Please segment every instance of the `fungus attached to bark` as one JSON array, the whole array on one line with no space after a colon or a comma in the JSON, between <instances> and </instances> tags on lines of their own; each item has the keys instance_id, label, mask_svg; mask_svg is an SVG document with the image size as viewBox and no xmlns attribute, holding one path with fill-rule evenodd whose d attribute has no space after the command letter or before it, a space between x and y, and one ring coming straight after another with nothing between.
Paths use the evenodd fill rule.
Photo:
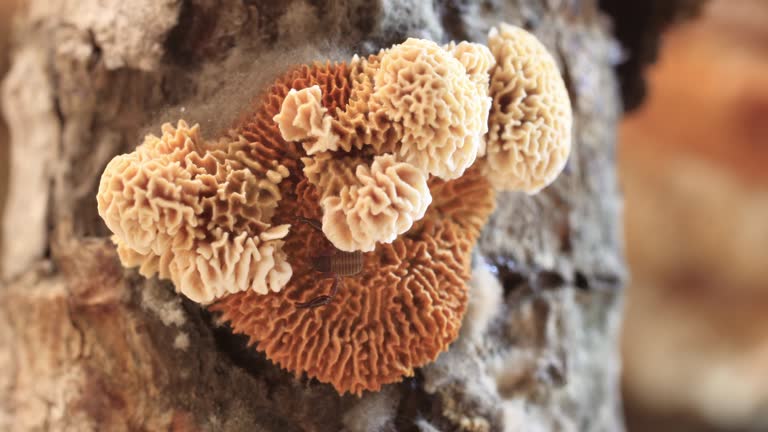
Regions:
<instances>
[{"instance_id":1,"label":"fungus attached to bark","mask_svg":"<svg viewBox=\"0 0 768 432\"><path fill-rule=\"evenodd\" d=\"M471 169L454 181L431 178L426 170L400 159L396 149L406 127L376 110L377 103L373 101L374 73L386 51L365 60L354 59L348 71L343 66L302 68L277 81L250 119L275 119L270 129L263 121L246 119L245 124L259 124L259 130L250 126L248 138L256 143L267 143L284 165L294 167L281 185L284 196L276 210L272 223L292 223L296 217L325 221L323 234L304 224L293 224L283 247L295 274L282 292L260 296L251 291L226 296L211 307L238 332L248 335L252 343L272 360L299 376L303 373L333 385L340 393L379 389L385 383L398 382L413 369L435 359L456 338L467 301L467 288L472 248L494 204L493 189L478 169ZM316 309L301 309L294 306L327 293L332 280L319 278L312 264L317 252L330 249L331 240L337 248L366 250L362 273L344 279L344 285L330 304ZM350 92L335 91L319 81L331 74L339 88L350 88ZM347 133L344 128L354 118L363 120L356 127L360 133ZM466 83L478 88L459 62L452 63L463 75ZM300 158L301 166L284 159ZM325 127L330 117L332 128Z\"/></svg>"},{"instance_id":2,"label":"fungus attached to bark","mask_svg":"<svg viewBox=\"0 0 768 432\"><path fill-rule=\"evenodd\" d=\"M383 384L395 382L434 359L457 337L466 306L472 249L495 204L494 187L536 191L550 181L562 167L569 148L570 108L554 62L533 37L506 26L490 34L490 49L466 42L441 47L432 42L412 39L364 59L355 56L349 64L299 66L277 80L223 140L204 142L197 127L163 125L163 137L148 136L135 152L114 158L104 172L98 194L99 212L111 230L124 266L139 266L141 274L171 279L178 291L203 304L216 300L210 307L275 363L299 376L304 374L333 385L340 393L379 389ZM326 294L333 280L320 278L315 265L318 253L335 249L364 252L362 271L344 279L343 286L329 304L315 308L296 307ZM322 233L296 220L322 220ZM470 166L484 152L486 159L480 166Z\"/></svg>"},{"instance_id":3,"label":"fungus attached to bark","mask_svg":"<svg viewBox=\"0 0 768 432\"><path fill-rule=\"evenodd\" d=\"M496 60L496 65L491 69L489 90L493 101L489 118L489 128L486 138L486 156L485 171L496 188L506 190L519 190L531 194L537 192L552 182L564 168L571 146L572 112L568 93L555 61L542 43L525 30L502 23L498 28L492 29L489 35L488 45Z\"/></svg>"},{"instance_id":4,"label":"fungus attached to bark","mask_svg":"<svg viewBox=\"0 0 768 432\"><path fill-rule=\"evenodd\" d=\"M366 60L354 59L351 64L301 66L277 80L253 110L242 116L229 138L204 143L196 127L164 125L162 138L150 136L131 154L116 157L105 170L98 194L99 212L112 230L124 265L140 267L141 274L170 278L181 292L202 304L218 298L211 308L222 313L222 317L283 368L332 384L340 393L375 389L413 373L413 369L435 359L457 336L466 305L471 251L494 204L493 189L477 168L451 181L430 176L430 168L405 161L397 147L422 118L417 114L409 121L377 111L373 92L365 93L362 88L375 89L374 78L380 59L374 55ZM479 108L463 109L446 89L460 81L469 98L485 95L461 62L437 45L411 41L405 47L421 46L450 65L435 63L433 76L420 66L405 76L421 76L410 84L432 87L445 99L445 111L455 110L447 122L469 121L473 125L447 126L440 136L455 149L432 154L449 159L462 150L474 154L483 128L474 124L485 119ZM330 305L303 310L295 305L327 293L329 279L320 279L312 264L318 251L329 250L329 238L339 244L366 250L362 272L344 280L344 285ZM347 135L340 126L356 107L366 119L362 134ZM326 235L305 224L295 224L296 217L325 221ZM389 83L386 92L394 109L395 83ZM436 165L458 167L458 162L443 162ZM412 68L411 61L395 60ZM469 100L481 107L483 100Z\"/></svg>"}]
</instances>

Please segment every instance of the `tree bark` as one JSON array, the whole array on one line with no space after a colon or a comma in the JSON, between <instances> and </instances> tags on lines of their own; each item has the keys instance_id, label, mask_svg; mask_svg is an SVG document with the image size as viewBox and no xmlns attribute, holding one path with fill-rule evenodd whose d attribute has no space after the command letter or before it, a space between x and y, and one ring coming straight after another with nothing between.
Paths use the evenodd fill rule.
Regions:
<instances>
[{"instance_id":1,"label":"tree bark","mask_svg":"<svg viewBox=\"0 0 768 432\"><path fill-rule=\"evenodd\" d=\"M618 60L618 47L595 1L512 0L505 2L391 0L285 1L140 0L60 1L31 0L18 28L11 70L3 85L2 99L12 138L10 179L2 239L4 285L0 294L0 430L207 430L322 431L433 430L622 431L618 385L617 335L625 270L619 223L621 203L615 173L615 133L622 108L613 66ZM168 283L145 279L121 267L96 210L95 195L101 171L115 154L131 151L147 131L158 133L160 123L181 118L200 123L210 135L223 130L271 80L292 64L366 54L413 36L444 42L452 39L484 42L488 29L502 20L532 30L554 52L568 83L575 113L574 150L565 173L554 185L535 197L509 193L499 197L499 205L478 246L469 307L461 337L440 358L400 384L388 385L381 393L339 397L329 385L294 378L254 351L202 308L177 296Z\"/></svg>"}]
</instances>

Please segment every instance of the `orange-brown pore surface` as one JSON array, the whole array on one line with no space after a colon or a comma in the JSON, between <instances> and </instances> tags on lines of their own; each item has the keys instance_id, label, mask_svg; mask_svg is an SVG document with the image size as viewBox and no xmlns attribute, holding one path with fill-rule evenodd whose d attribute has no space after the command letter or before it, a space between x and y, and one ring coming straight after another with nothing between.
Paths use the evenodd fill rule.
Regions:
<instances>
[{"instance_id":1,"label":"orange-brown pore surface","mask_svg":"<svg viewBox=\"0 0 768 432\"><path fill-rule=\"evenodd\" d=\"M374 252L365 253L363 272L345 279L337 295L329 305L313 309L298 309L295 304L329 292L333 281L315 272L312 265L316 254L331 247L322 233L306 224L296 223L294 216L321 219L318 191L303 175L299 158L306 155L297 144L284 142L272 118L280 109L282 101L290 88L300 89L319 84L323 92L323 105L332 113L338 105L343 107L350 94L346 66L317 66L300 68L277 81L261 105L239 129L253 144L254 159L277 160L290 169L290 176L280 184L283 197L274 215L273 224L292 223L284 248L293 269L293 277L281 292L262 295L249 291L227 296L211 306L236 332L248 335L250 343L282 367L299 376L303 373L334 386L339 393L361 394L363 390L378 390L383 384L396 382L413 373L413 369L435 359L457 336L467 301L467 281L470 275L471 251L495 202L492 187L477 169L471 169L458 179L446 182L435 178L429 181L433 202L424 218L409 231L390 244L379 244ZM354 156L339 152L340 157Z\"/></svg>"}]
</instances>

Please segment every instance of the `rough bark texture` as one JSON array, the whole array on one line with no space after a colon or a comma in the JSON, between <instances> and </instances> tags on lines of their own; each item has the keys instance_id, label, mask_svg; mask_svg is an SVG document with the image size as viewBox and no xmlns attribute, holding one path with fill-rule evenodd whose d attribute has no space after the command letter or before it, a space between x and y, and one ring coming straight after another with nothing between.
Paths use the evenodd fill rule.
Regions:
<instances>
[{"instance_id":1,"label":"rough bark texture","mask_svg":"<svg viewBox=\"0 0 768 432\"><path fill-rule=\"evenodd\" d=\"M394 0L284 1L135 0L31 1L20 28L11 69L3 85L2 101L12 136L11 171L3 230L3 284L0 303L0 429L107 430L212 430L319 431L432 430L620 431L617 337L624 274L619 218L621 204L615 174L615 127L622 109L612 66L618 61L618 47L595 1L524 0L496 2ZM200 122L209 137L221 132L273 78L291 64L371 52L413 36L434 39L484 41L488 28L502 20L532 29L557 57L569 85L575 113L575 150L567 168L556 184L537 196L503 195L478 249L469 310L460 339L433 364L421 369L415 377L361 398L337 396L330 386L294 378L245 346L245 341L219 326L205 310L176 296L168 285L122 270L96 211L95 196L99 175L111 156L132 149L148 129L158 133L160 123L181 118Z\"/></svg>"}]
</instances>

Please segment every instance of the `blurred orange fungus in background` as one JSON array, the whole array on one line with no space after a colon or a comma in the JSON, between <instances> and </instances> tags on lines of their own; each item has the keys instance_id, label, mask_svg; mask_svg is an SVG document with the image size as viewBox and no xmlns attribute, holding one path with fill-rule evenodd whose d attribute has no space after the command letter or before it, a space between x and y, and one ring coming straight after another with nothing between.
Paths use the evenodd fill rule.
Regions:
<instances>
[{"instance_id":1,"label":"blurred orange fungus in background","mask_svg":"<svg viewBox=\"0 0 768 432\"><path fill-rule=\"evenodd\" d=\"M649 94L642 107L624 120L620 138L620 168L625 192L627 252L632 275L626 305L623 347L630 430L687 430L668 418L680 413L700 418L700 425L689 430L706 431L705 424L723 431L768 430L768 309L768 75L768 2L761 0L711 0L700 19L670 31L664 39L658 63L648 70ZM649 413L656 413L656 422L647 418ZM633 419L632 411L643 412Z\"/></svg>"}]
</instances>

